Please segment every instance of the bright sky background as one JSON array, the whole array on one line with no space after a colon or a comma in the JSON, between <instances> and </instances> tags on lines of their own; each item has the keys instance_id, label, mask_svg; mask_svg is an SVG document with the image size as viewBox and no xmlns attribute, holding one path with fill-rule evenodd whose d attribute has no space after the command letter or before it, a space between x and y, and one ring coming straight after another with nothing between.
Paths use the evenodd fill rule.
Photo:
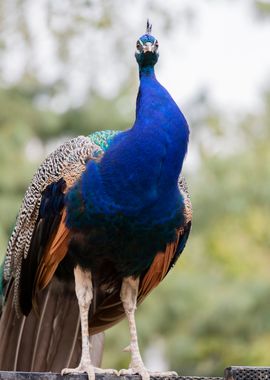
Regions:
<instances>
[{"instance_id":1,"label":"bright sky background","mask_svg":"<svg viewBox=\"0 0 270 380\"><path fill-rule=\"evenodd\" d=\"M210 90L211 100L226 111L235 110L247 110L257 108L260 104L259 93L270 86L270 54L269 50L270 38L270 21L258 22L255 17L249 0L241 1L210 1L192 0L192 7L198 11L198 18L194 24L193 30L183 30L180 25L174 39L170 41L170 47L166 49L165 63L162 67L161 79L167 86L178 100L183 103L191 99L198 90L205 88ZM161 42L161 53L165 48Z\"/></svg>"}]
</instances>

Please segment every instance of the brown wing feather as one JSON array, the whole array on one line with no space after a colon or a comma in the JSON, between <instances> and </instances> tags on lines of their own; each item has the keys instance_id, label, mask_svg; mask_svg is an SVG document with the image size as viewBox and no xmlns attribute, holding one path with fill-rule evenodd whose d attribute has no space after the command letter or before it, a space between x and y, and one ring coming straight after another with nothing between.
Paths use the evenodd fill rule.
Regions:
<instances>
[{"instance_id":1,"label":"brown wing feather","mask_svg":"<svg viewBox=\"0 0 270 380\"><path fill-rule=\"evenodd\" d=\"M67 253L68 245L70 238L71 233L69 229L65 225L66 214L66 210L64 208L62 215L57 231L52 241L48 245L38 267L35 282L35 293L39 290L44 288L48 285L52 278L59 264L63 259Z\"/></svg>"},{"instance_id":2,"label":"brown wing feather","mask_svg":"<svg viewBox=\"0 0 270 380\"><path fill-rule=\"evenodd\" d=\"M140 285L138 298L138 302L142 302L145 297L161 282L166 275L170 266L172 260L173 260L178 244L181 232L180 233L180 229L177 234L177 237L175 241L167 245L165 252L161 252L157 254L152 264L147 272L143 278Z\"/></svg>"}]
</instances>

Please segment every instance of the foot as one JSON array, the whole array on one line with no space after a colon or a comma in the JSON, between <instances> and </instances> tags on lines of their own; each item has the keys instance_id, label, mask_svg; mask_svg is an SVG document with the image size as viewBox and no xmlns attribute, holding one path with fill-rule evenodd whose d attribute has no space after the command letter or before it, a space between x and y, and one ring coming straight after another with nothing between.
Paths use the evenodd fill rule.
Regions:
<instances>
[{"instance_id":1,"label":"foot","mask_svg":"<svg viewBox=\"0 0 270 380\"><path fill-rule=\"evenodd\" d=\"M80 363L78 367L74 368L66 368L62 369L61 374L62 375L74 373L84 373L86 372L88 376L88 380L95 380L95 370L94 366L90 363Z\"/></svg>"},{"instance_id":2,"label":"foot","mask_svg":"<svg viewBox=\"0 0 270 380\"><path fill-rule=\"evenodd\" d=\"M95 375L96 373L101 374L113 374L118 376L118 371L114 369L103 369L96 367L95 367L91 364L85 364L81 363L78 367L74 368L65 368L61 371L61 375L63 375L73 373L87 373L88 376L88 380L95 380Z\"/></svg>"},{"instance_id":3,"label":"foot","mask_svg":"<svg viewBox=\"0 0 270 380\"><path fill-rule=\"evenodd\" d=\"M137 374L141 375L142 379L143 380L149 380L151 376L156 378L157 377L176 377L178 376L177 372L173 371L160 372L158 371L151 371L147 370L143 364L139 366L138 365L128 369L122 369L119 371L119 375L132 375Z\"/></svg>"},{"instance_id":4,"label":"foot","mask_svg":"<svg viewBox=\"0 0 270 380\"><path fill-rule=\"evenodd\" d=\"M132 375L137 374L141 375L142 379L143 380L150 380L150 373L145 367L142 361L137 363L131 363L128 369L122 369L119 371L119 375Z\"/></svg>"}]
</instances>

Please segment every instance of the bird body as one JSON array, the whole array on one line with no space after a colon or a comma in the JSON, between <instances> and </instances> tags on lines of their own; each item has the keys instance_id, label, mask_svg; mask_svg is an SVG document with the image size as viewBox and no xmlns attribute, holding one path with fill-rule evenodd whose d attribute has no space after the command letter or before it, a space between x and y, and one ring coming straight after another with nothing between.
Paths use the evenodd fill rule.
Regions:
<instances>
[{"instance_id":1,"label":"bird body","mask_svg":"<svg viewBox=\"0 0 270 380\"><path fill-rule=\"evenodd\" d=\"M67 227L79 231L72 241L72 248L70 252L75 263L87 269L91 269L91 265L96 266L98 262L113 264L113 273L116 278L118 273L122 278L131 275L139 275L150 266L157 252L164 251L167 244L175 240L176 229L183 221L183 198L178 188L178 179L187 149L188 137L188 127L184 117L169 94L157 81L153 72L141 73L141 82L137 102L136 119L132 129L118 134L113 138L107 151L99 162L90 161L87 166L81 178L67 194L66 200L67 212ZM83 255L78 255L79 250ZM83 258L81 262L78 257Z\"/></svg>"},{"instance_id":2,"label":"bird body","mask_svg":"<svg viewBox=\"0 0 270 380\"><path fill-rule=\"evenodd\" d=\"M191 227L191 206L185 182L180 175L188 144L189 128L182 113L165 88L155 79L154 66L158 58L158 42L152 35L148 24L147 33L138 39L136 57L139 66L140 84L136 105L136 118L132 128L122 132L105 131L74 139L60 147L47 158L36 174L27 192L8 246L4 269L4 274L7 304L14 302L18 314L32 315L32 307L36 308L42 290L58 279L64 283L74 285L80 311L82 338L82 354L78 368L65 368L63 372L87 372L91 380L100 369L94 369L89 352L89 334L100 333L127 315L131 336L131 366L126 373L139 372L145 380L149 378L139 353L134 315L136 307L146 296L166 275L184 248ZM0 323L0 339L4 328L2 316ZM4 352L3 342L0 351ZM6 360L2 359L3 367Z\"/></svg>"}]
</instances>

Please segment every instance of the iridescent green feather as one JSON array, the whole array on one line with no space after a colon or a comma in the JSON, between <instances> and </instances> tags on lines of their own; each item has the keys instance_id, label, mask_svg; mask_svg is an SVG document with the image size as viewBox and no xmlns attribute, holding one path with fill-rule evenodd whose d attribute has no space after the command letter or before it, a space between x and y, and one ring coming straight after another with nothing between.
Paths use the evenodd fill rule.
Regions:
<instances>
[{"instance_id":1,"label":"iridescent green feather","mask_svg":"<svg viewBox=\"0 0 270 380\"><path fill-rule=\"evenodd\" d=\"M93 143L100 147L101 149L99 153L103 152L107 150L112 140L116 135L120 133L119 131L110 130L107 130L103 131L98 131L88 135L88 137L91 141Z\"/></svg>"}]
</instances>

